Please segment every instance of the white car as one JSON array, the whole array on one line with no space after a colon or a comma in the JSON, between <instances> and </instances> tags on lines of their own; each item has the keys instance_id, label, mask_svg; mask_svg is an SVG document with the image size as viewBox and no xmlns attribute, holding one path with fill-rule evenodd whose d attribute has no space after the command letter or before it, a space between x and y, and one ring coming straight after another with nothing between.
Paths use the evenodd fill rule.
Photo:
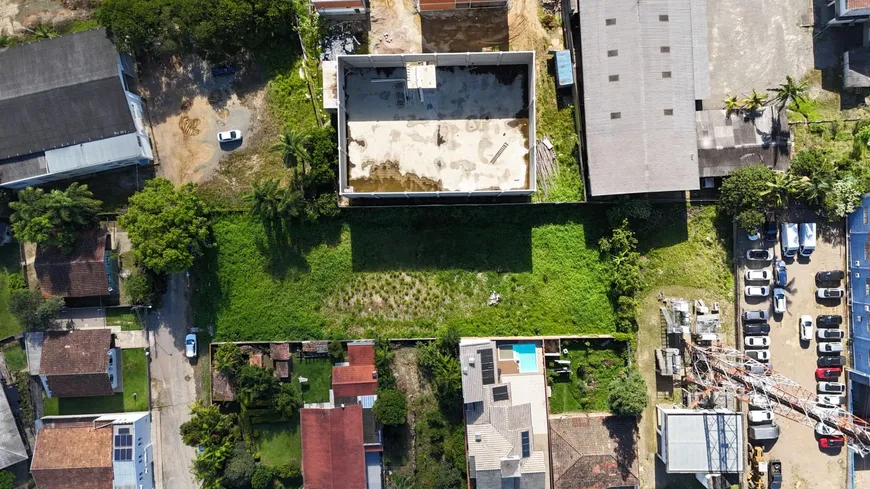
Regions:
<instances>
[{"instance_id":1,"label":"white car","mask_svg":"<svg viewBox=\"0 0 870 489\"><path fill-rule=\"evenodd\" d=\"M818 341L841 341L844 337L844 331L837 329L819 329L817 332L817 337Z\"/></svg>"},{"instance_id":2,"label":"white car","mask_svg":"<svg viewBox=\"0 0 870 489\"><path fill-rule=\"evenodd\" d=\"M217 135L217 139L219 143L224 143L238 141L242 140L242 131L235 129L234 130L219 132Z\"/></svg>"},{"instance_id":3,"label":"white car","mask_svg":"<svg viewBox=\"0 0 870 489\"><path fill-rule=\"evenodd\" d=\"M838 407L842 405L844 401L843 396L837 395L827 395L821 394L817 396L817 404L825 405L826 406Z\"/></svg>"},{"instance_id":4,"label":"white car","mask_svg":"<svg viewBox=\"0 0 870 489\"><path fill-rule=\"evenodd\" d=\"M771 340L769 336L746 336L744 339L744 345L749 348L767 348L771 345Z\"/></svg>"},{"instance_id":5,"label":"white car","mask_svg":"<svg viewBox=\"0 0 870 489\"><path fill-rule=\"evenodd\" d=\"M802 315L799 320L799 325L800 339L803 341L811 341L813 334L813 321L812 316L808 315Z\"/></svg>"},{"instance_id":6,"label":"white car","mask_svg":"<svg viewBox=\"0 0 870 489\"><path fill-rule=\"evenodd\" d=\"M844 297L846 291L842 288L819 288L817 291L817 297L821 299L838 299Z\"/></svg>"},{"instance_id":7,"label":"white car","mask_svg":"<svg viewBox=\"0 0 870 489\"><path fill-rule=\"evenodd\" d=\"M745 286L745 295L748 297L766 297L769 295L770 291L769 287L765 286Z\"/></svg>"},{"instance_id":8,"label":"white car","mask_svg":"<svg viewBox=\"0 0 870 489\"><path fill-rule=\"evenodd\" d=\"M765 395L754 393L750 395L749 401L751 410L769 410L771 406L771 402Z\"/></svg>"},{"instance_id":9,"label":"white car","mask_svg":"<svg viewBox=\"0 0 870 489\"><path fill-rule=\"evenodd\" d=\"M781 288L775 288L773 292L773 296L774 312L778 314L782 314L786 312L787 308L787 304L785 296L785 291Z\"/></svg>"},{"instance_id":10,"label":"white car","mask_svg":"<svg viewBox=\"0 0 870 489\"><path fill-rule=\"evenodd\" d=\"M749 249L746 253L747 260L754 261L769 261L773 260L774 256L773 252L769 250L763 249Z\"/></svg>"},{"instance_id":11,"label":"white car","mask_svg":"<svg viewBox=\"0 0 870 489\"><path fill-rule=\"evenodd\" d=\"M761 349L757 350L746 350L745 353L748 356L759 362L765 363L769 362L771 357L770 351L766 349Z\"/></svg>"},{"instance_id":12,"label":"white car","mask_svg":"<svg viewBox=\"0 0 870 489\"><path fill-rule=\"evenodd\" d=\"M750 423L754 423L758 424L765 423L769 423L773 421L774 417L773 412L768 410L760 410L756 411L748 411L748 419Z\"/></svg>"},{"instance_id":13,"label":"white car","mask_svg":"<svg viewBox=\"0 0 870 489\"><path fill-rule=\"evenodd\" d=\"M822 436L842 436L842 432L835 429L822 422L818 422L815 426L815 432Z\"/></svg>"},{"instance_id":14,"label":"white car","mask_svg":"<svg viewBox=\"0 0 870 489\"><path fill-rule=\"evenodd\" d=\"M768 270L764 269L762 270L747 270L745 273L745 281L758 281L769 282L772 273Z\"/></svg>"},{"instance_id":15,"label":"white car","mask_svg":"<svg viewBox=\"0 0 870 489\"><path fill-rule=\"evenodd\" d=\"M818 351L820 354L824 354L839 353L843 352L843 344L840 342L826 342L817 344Z\"/></svg>"},{"instance_id":16,"label":"white car","mask_svg":"<svg viewBox=\"0 0 870 489\"><path fill-rule=\"evenodd\" d=\"M197 356L198 350L197 336L194 334L188 334L185 338L185 354L187 358L194 358Z\"/></svg>"},{"instance_id":17,"label":"white car","mask_svg":"<svg viewBox=\"0 0 870 489\"><path fill-rule=\"evenodd\" d=\"M823 381L818 383L818 390L820 393L842 395L845 393L846 388L845 384L838 382L831 382Z\"/></svg>"}]
</instances>

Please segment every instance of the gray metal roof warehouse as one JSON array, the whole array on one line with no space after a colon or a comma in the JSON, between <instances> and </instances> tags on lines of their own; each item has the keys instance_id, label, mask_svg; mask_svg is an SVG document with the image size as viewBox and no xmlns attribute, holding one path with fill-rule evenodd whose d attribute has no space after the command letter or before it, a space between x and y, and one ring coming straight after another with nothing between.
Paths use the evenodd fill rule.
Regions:
<instances>
[{"instance_id":1,"label":"gray metal roof warehouse","mask_svg":"<svg viewBox=\"0 0 870 489\"><path fill-rule=\"evenodd\" d=\"M595 196L698 189L700 184L695 126L695 101L709 97L706 8L706 0L580 0L579 5L585 133L591 195Z\"/></svg>"}]
</instances>

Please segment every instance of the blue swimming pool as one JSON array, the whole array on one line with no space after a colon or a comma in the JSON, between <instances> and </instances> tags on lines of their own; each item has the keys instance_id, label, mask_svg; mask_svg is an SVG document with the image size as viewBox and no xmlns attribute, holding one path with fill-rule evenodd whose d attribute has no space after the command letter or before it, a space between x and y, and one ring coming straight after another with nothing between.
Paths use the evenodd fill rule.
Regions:
<instances>
[{"instance_id":1,"label":"blue swimming pool","mask_svg":"<svg viewBox=\"0 0 870 489\"><path fill-rule=\"evenodd\" d=\"M522 373L531 372L535 372L538 370L538 366L536 354L536 345L533 343L518 343L513 345L513 348L515 355L519 362L519 371Z\"/></svg>"}]
</instances>

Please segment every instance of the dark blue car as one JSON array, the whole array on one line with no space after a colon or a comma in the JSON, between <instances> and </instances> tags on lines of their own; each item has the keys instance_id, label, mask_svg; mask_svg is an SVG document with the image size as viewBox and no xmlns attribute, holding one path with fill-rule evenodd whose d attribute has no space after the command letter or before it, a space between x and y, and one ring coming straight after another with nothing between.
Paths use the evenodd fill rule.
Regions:
<instances>
[{"instance_id":1,"label":"dark blue car","mask_svg":"<svg viewBox=\"0 0 870 489\"><path fill-rule=\"evenodd\" d=\"M787 276L786 265L784 261L780 260L775 263L774 267L774 271L775 285L778 287L785 287L788 281Z\"/></svg>"}]
</instances>

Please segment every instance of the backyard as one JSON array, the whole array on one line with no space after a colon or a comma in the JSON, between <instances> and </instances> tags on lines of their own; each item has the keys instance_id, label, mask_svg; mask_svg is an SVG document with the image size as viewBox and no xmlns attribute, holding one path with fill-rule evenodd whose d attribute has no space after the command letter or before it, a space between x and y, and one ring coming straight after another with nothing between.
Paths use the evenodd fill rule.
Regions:
<instances>
[{"instance_id":1,"label":"backyard","mask_svg":"<svg viewBox=\"0 0 870 489\"><path fill-rule=\"evenodd\" d=\"M110 307L105 309L106 315L106 326L120 326L123 331L132 330L138 330L142 329L134 311L128 307Z\"/></svg>"},{"instance_id":2,"label":"backyard","mask_svg":"<svg viewBox=\"0 0 870 489\"><path fill-rule=\"evenodd\" d=\"M15 342L15 343L3 349L2 351L7 367L11 371L15 371L27 369L27 363L25 351L19 342Z\"/></svg>"},{"instance_id":3,"label":"backyard","mask_svg":"<svg viewBox=\"0 0 870 489\"><path fill-rule=\"evenodd\" d=\"M303 377L309 380L304 384L300 385L304 403L320 403L329 401L329 392L331 388L331 381L333 364L329 359L321 358L313 358L311 359L294 359L293 364L293 370L294 382L299 382L299 377Z\"/></svg>"},{"instance_id":4,"label":"backyard","mask_svg":"<svg viewBox=\"0 0 870 489\"><path fill-rule=\"evenodd\" d=\"M608 398L610 390L609 385L628 365L628 351L625 343L614 340L574 340L561 342L562 348L568 350L568 355L561 355L561 360L569 360L571 372L567 374L550 374L552 394L549 400L550 412L554 414L576 411L591 411L600 412L609 410Z\"/></svg>"},{"instance_id":5,"label":"backyard","mask_svg":"<svg viewBox=\"0 0 870 489\"><path fill-rule=\"evenodd\" d=\"M70 415L104 413L149 411L149 393L147 373L147 358L143 349L123 349L122 354L122 370L123 392L110 396L71 398L43 398L44 415Z\"/></svg>"},{"instance_id":6,"label":"backyard","mask_svg":"<svg viewBox=\"0 0 870 489\"><path fill-rule=\"evenodd\" d=\"M283 422L258 424L254 425L256 445L262 463L274 467L278 467L292 461L301 463L301 432L298 417L294 420Z\"/></svg>"},{"instance_id":7,"label":"backyard","mask_svg":"<svg viewBox=\"0 0 870 489\"><path fill-rule=\"evenodd\" d=\"M21 272L19 248L17 243L13 242L4 246L0 247L0 338L4 338L21 332L22 330L17 320L9 310L10 292L16 288L24 288L24 284Z\"/></svg>"}]
</instances>

